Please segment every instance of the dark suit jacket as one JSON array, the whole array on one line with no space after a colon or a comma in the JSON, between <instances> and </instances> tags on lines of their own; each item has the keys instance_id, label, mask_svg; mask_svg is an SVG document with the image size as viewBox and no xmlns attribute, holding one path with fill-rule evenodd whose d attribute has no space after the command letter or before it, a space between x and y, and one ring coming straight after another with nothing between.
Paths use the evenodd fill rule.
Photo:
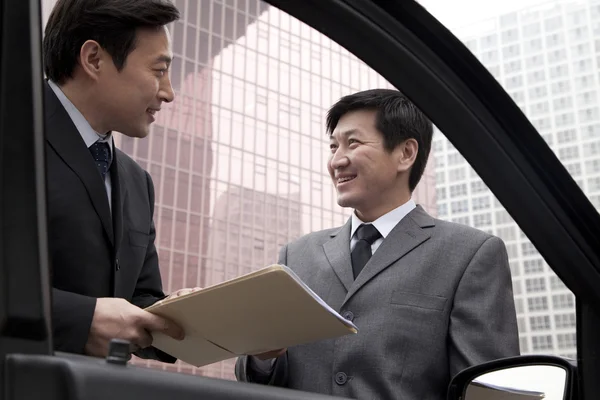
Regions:
<instances>
[{"instance_id":1,"label":"dark suit jacket","mask_svg":"<svg viewBox=\"0 0 600 400\"><path fill-rule=\"evenodd\" d=\"M110 169L112 189L112 216L104 183L87 146L64 108L48 84L46 83L45 94L47 201L49 252L51 265L53 335L55 350L82 354L88 337L97 297L121 297L143 308L164 297L155 244L155 229L153 221L154 191L151 177L126 154L115 148ZM173 358L151 347L139 355L171 362Z\"/></svg>"},{"instance_id":2,"label":"dark suit jacket","mask_svg":"<svg viewBox=\"0 0 600 400\"><path fill-rule=\"evenodd\" d=\"M418 206L396 225L368 262L357 279L353 279L350 254L351 220L343 227L309 234L282 248L279 262L287 265L317 294L344 317L353 320L359 330L358 334L289 348L287 354L277 360L269 384L357 399L444 400L450 379L457 373L468 366L491 360L520 354L516 318L508 259L504 244L500 239L469 227L434 219ZM238 380L258 380L254 371L247 367L247 357L241 357L235 367Z\"/></svg>"}]
</instances>

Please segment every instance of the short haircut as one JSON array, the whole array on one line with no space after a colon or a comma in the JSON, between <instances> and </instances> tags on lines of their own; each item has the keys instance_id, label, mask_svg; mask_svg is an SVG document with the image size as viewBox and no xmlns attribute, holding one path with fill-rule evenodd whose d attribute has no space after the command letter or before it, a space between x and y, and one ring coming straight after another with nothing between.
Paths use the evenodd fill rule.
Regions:
<instances>
[{"instance_id":1,"label":"short haircut","mask_svg":"<svg viewBox=\"0 0 600 400\"><path fill-rule=\"evenodd\" d=\"M43 58L45 72L48 78L57 83L62 83L73 76L74 70L77 64L81 46L88 40L95 40L105 50L110 54L116 67L120 71L125 65L128 55L135 49L136 41L136 32L138 28L159 28L179 19L179 10L168 0L58 0L49 17L45 30L43 42Z\"/></svg>"},{"instance_id":2,"label":"short haircut","mask_svg":"<svg viewBox=\"0 0 600 400\"><path fill-rule=\"evenodd\" d=\"M418 152L409 177L409 190L413 192L424 172L431 148L433 132L433 126L430 120L407 98L400 91L388 89L372 89L345 96L332 106L327 115L326 125L327 133L331 136L341 118L349 112L360 110L376 110L376 128L383 136L385 149L390 152L407 139L415 139L418 144Z\"/></svg>"}]
</instances>

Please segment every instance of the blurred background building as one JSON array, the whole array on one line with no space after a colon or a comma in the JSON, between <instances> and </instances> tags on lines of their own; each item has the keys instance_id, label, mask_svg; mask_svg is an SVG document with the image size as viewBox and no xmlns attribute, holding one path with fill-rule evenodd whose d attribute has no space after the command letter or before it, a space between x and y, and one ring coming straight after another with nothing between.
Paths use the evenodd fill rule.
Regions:
<instances>
[{"instance_id":1,"label":"blurred background building","mask_svg":"<svg viewBox=\"0 0 600 400\"><path fill-rule=\"evenodd\" d=\"M600 208L600 42L600 0L568 1L558 0L499 16L464 28L468 33L455 32L501 84L534 125L596 208ZM535 248L456 149L438 132L434 141L437 201L439 217L483 229L501 237L507 245L513 278L513 285L518 316L521 349L522 353L555 354L576 358L576 331L575 298L544 261Z\"/></svg>"}]
</instances>

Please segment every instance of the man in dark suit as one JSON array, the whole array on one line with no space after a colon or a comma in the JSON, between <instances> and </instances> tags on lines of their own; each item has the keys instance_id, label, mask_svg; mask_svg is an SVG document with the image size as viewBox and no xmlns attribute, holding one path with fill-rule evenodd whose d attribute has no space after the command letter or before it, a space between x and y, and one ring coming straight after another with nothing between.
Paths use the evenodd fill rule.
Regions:
<instances>
[{"instance_id":1,"label":"man in dark suit","mask_svg":"<svg viewBox=\"0 0 600 400\"><path fill-rule=\"evenodd\" d=\"M98 356L106 356L110 338L128 339L139 356L173 362L173 358L151 347L152 332L160 331L180 340L185 333L176 324L142 310L164 296L155 245L154 208L154 188L149 174L113 144L112 132L117 131L131 137L144 138L162 103L173 101L174 95L168 74L172 53L169 33L165 26L179 17L178 11L168 0L59 0L50 15L43 42L43 54L47 81L45 89L46 156L48 203L49 252L51 261L53 335L56 350ZM185 289L172 295L177 296L189 291Z\"/></svg>"},{"instance_id":2,"label":"man in dark suit","mask_svg":"<svg viewBox=\"0 0 600 400\"><path fill-rule=\"evenodd\" d=\"M518 334L508 259L504 244L499 238L469 227L434 219L410 198L424 171L432 141L432 124L408 99L395 90L370 90L342 98L329 112L327 122L331 153L328 169L337 192L339 206L354 208L354 213L344 226L307 235L285 246L280 252L280 263L288 265L303 281L334 309L356 324L359 330L357 334L238 359L236 373L237 379L359 399L443 400L451 377L464 368L485 361L519 354Z\"/></svg>"}]
</instances>

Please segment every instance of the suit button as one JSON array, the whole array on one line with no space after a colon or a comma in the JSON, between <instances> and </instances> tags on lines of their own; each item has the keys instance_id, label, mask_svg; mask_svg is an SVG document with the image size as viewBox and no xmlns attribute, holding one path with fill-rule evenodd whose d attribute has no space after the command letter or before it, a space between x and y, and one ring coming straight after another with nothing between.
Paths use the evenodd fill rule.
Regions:
<instances>
[{"instance_id":1,"label":"suit button","mask_svg":"<svg viewBox=\"0 0 600 400\"><path fill-rule=\"evenodd\" d=\"M120 269L119 259L117 258L115 262L115 267L116 271L119 271Z\"/></svg>"},{"instance_id":2,"label":"suit button","mask_svg":"<svg viewBox=\"0 0 600 400\"><path fill-rule=\"evenodd\" d=\"M354 314L350 311L345 311L342 316L343 316L343 318L349 321L353 321L354 317Z\"/></svg>"},{"instance_id":3,"label":"suit button","mask_svg":"<svg viewBox=\"0 0 600 400\"><path fill-rule=\"evenodd\" d=\"M343 385L347 382L348 378L346 374L342 372L338 372L335 376L335 380L338 385Z\"/></svg>"}]
</instances>

